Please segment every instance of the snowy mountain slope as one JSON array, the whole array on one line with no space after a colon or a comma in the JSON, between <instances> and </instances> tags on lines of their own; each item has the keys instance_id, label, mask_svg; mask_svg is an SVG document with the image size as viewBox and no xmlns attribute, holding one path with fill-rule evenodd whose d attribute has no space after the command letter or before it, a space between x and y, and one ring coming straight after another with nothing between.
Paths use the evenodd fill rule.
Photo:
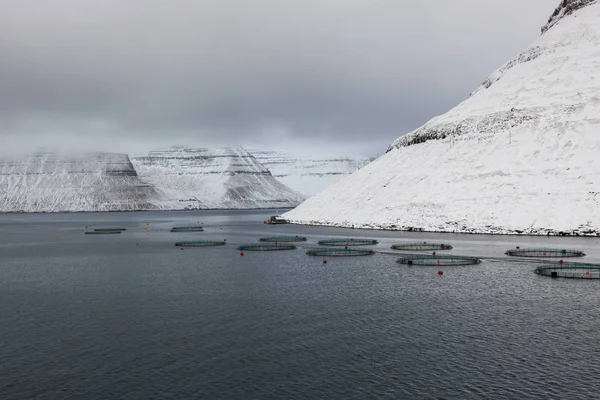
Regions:
<instances>
[{"instance_id":1,"label":"snowy mountain slope","mask_svg":"<svg viewBox=\"0 0 600 400\"><path fill-rule=\"evenodd\" d=\"M522 54L495 72L468 99L445 114L433 119L417 130L396 140L386 154L285 215L294 222L359 227L490 233L556 233L595 234L600 232L600 87L600 4L596 1L564 0L539 39Z\"/></svg>"},{"instance_id":2,"label":"snowy mountain slope","mask_svg":"<svg viewBox=\"0 0 600 400\"><path fill-rule=\"evenodd\" d=\"M123 154L105 153L84 154L77 156L63 156L54 154L40 153L28 157L16 159L5 158L0 160L0 212L11 212L105 211L156 209L155 201L160 200L162 195L156 189L139 179L127 155Z\"/></svg>"},{"instance_id":3,"label":"snowy mountain slope","mask_svg":"<svg viewBox=\"0 0 600 400\"><path fill-rule=\"evenodd\" d=\"M346 176L351 174L370 162L370 160L363 158L352 159L350 158L303 158L294 156L288 153L278 151L252 150L248 151L253 154L259 162L269 169L275 178L289 187L303 194L308 197L321 191Z\"/></svg>"},{"instance_id":4,"label":"snowy mountain slope","mask_svg":"<svg viewBox=\"0 0 600 400\"><path fill-rule=\"evenodd\" d=\"M169 200L161 204L163 208L175 209L188 208L263 208L294 207L305 198L274 179L269 170L261 164L249 153L241 148L206 149L172 148L166 150L150 152L149 154L132 156L132 162L141 177L165 193Z\"/></svg>"}]
</instances>

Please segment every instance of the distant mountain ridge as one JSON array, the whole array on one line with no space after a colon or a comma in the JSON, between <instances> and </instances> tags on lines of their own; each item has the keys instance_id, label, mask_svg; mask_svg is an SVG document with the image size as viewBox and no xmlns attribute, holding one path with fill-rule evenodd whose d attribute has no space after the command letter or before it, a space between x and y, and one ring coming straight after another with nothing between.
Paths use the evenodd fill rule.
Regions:
<instances>
[{"instance_id":1,"label":"distant mountain ridge","mask_svg":"<svg viewBox=\"0 0 600 400\"><path fill-rule=\"evenodd\" d=\"M10 157L0 158L0 212L118 211L148 210L277 208L294 207L305 198L276 180L269 171L250 154L241 148L206 149L172 148L133 156L116 153L87 153L76 155L65 155L49 153L39 153L25 157Z\"/></svg>"},{"instance_id":2,"label":"distant mountain ridge","mask_svg":"<svg viewBox=\"0 0 600 400\"><path fill-rule=\"evenodd\" d=\"M349 175L358 170L373 160L366 158L334 157L330 158L318 157L298 157L282 151L271 151L250 149L249 152L253 154L259 162L269 169L275 178L294 190L299 192L308 197L317 193L325 189L332 184Z\"/></svg>"}]
</instances>

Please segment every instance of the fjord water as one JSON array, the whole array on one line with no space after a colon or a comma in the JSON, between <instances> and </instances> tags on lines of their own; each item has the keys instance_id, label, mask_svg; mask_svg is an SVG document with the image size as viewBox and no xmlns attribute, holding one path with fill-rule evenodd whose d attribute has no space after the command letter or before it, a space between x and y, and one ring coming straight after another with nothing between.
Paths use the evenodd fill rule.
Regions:
<instances>
[{"instance_id":1,"label":"fjord water","mask_svg":"<svg viewBox=\"0 0 600 400\"><path fill-rule=\"evenodd\" d=\"M404 233L261 224L273 211L162 212L0 215L0 399L118 399L381 398L596 398L600 385L595 374L600 369L599 320L600 281L551 279L533 274L534 262L517 262L504 256L503 251L516 245L568 247L587 250L586 261L600 261L600 252L597 238L561 238ZM476 266L445 268L443 277L437 274L438 268L397 266L390 244L408 240L426 240L453 244L452 253L493 257ZM327 259L305 256L305 249L324 237L375 237L381 243L373 248L383 252L369 257ZM241 257L236 245L255 242L260 236L300 234L310 239L296 251L247 253ZM215 248L176 248L173 242L183 239L227 239L227 246ZM127 227L121 235L83 235L86 228ZM205 233L169 233L171 226L204 223Z\"/></svg>"}]
</instances>

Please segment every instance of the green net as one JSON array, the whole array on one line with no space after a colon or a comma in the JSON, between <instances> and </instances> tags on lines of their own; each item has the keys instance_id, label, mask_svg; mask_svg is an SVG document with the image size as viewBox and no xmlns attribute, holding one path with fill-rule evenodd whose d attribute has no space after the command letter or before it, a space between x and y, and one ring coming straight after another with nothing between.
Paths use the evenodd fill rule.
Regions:
<instances>
[{"instance_id":1,"label":"green net","mask_svg":"<svg viewBox=\"0 0 600 400\"><path fill-rule=\"evenodd\" d=\"M582 257L586 255L583 251L575 250L563 249L541 248L515 248L517 249L507 250L504 254L511 256L526 257L549 258L577 257Z\"/></svg>"},{"instance_id":2,"label":"green net","mask_svg":"<svg viewBox=\"0 0 600 400\"><path fill-rule=\"evenodd\" d=\"M184 227L174 227L169 231L174 232L200 232L204 231L203 227L199 226L188 226Z\"/></svg>"},{"instance_id":3,"label":"green net","mask_svg":"<svg viewBox=\"0 0 600 400\"><path fill-rule=\"evenodd\" d=\"M397 261L399 264L428 266L449 266L472 265L478 264L482 261L475 257L474 257L443 255L412 255L408 254L403 256Z\"/></svg>"},{"instance_id":4,"label":"green net","mask_svg":"<svg viewBox=\"0 0 600 400\"><path fill-rule=\"evenodd\" d=\"M272 251L287 250L291 250L296 249L296 246L291 244L267 243L261 243L259 244L252 244L242 245L238 247L238 250L245 251Z\"/></svg>"},{"instance_id":5,"label":"green net","mask_svg":"<svg viewBox=\"0 0 600 400\"><path fill-rule=\"evenodd\" d=\"M300 242L307 241L307 237L297 236L278 236L274 237L264 237L259 239L259 241L264 242L272 242L276 243L283 242Z\"/></svg>"},{"instance_id":6,"label":"green net","mask_svg":"<svg viewBox=\"0 0 600 400\"><path fill-rule=\"evenodd\" d=\"M203 247L222 246L226 244L226 242L222 241L184 241L182 242L177 242L176 241L175 246L180 247Z\"/></svg>"},{"instance_id":7,"label":"green net","mask_svg":"<svg viewBox=\"0 0 600 400\"><path fill-rule=\"evenodd\" d=\"M432 243L423 242L421 243L415 243L395 244L391 246L392 249L399 250L424 251L431 250L450 250L453 248L451 245Z\"/></svg>"},{"instance_id":8,"label":"green net","mask_svg":"<svg viewBox=\"0 0 600 400\"><path fill-rule=\"evenodd\" d=\"M578 264L574 263L570 264L566 264L560 263L561 264L545 265L536 268L534 272L540 275L556 278L560 277L564 278L587 279L600 279L600 265L592 264Z\"/></svg>"},{"instance_id":9,"label":"green net","mask_svg":"<svg viewBox=\"0 0 600 400\"><path fill-rule=\"evenodd\" d=\"M344 238L340 239L332 239L322 240L318 242L319 245L330 246L355 246L374 245L379 244L377 240L362 239L350 238Z\"/></svg>"},{"instance_id":10,"label":"green net","mask_svg":"<svg viewBox=\"0 0 600 400\"><path fill-rule=\"evenodd\" d=\"M325 249L314 249L308 250L306 254L310 256L363 256L375 254L374 250L364 249L356 249L334 248L327 248Z\"/></svg>"}]
</instances>

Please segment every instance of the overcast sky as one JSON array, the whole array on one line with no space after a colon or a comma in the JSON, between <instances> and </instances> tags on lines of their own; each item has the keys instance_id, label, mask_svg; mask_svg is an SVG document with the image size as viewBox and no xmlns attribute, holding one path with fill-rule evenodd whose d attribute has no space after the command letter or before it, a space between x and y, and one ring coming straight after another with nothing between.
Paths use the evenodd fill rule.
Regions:
<instances>
[{"instance_id":1,"label":"overcast sky","mask_svg":"<svg viewBox=\"0 0 600 400\"><path fill-rule=\"evenodd\" d=\"M180 144L201 147L235 145L340 155L381 155L389 143L465 99L488 75L533 42L560 0L89 0L0 0L0 151L47 146L125 151Z\"/></svg>"}]
</instances>

